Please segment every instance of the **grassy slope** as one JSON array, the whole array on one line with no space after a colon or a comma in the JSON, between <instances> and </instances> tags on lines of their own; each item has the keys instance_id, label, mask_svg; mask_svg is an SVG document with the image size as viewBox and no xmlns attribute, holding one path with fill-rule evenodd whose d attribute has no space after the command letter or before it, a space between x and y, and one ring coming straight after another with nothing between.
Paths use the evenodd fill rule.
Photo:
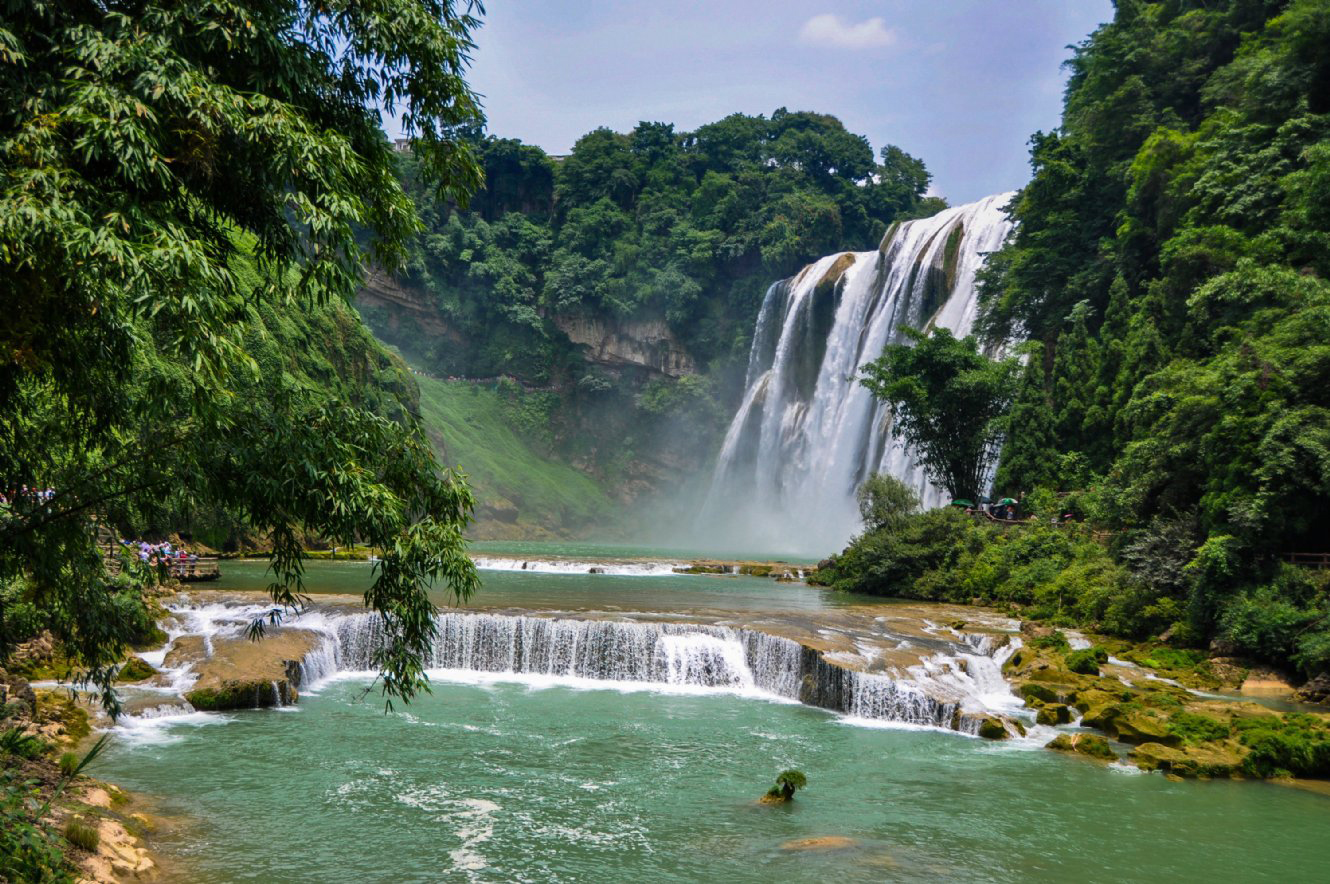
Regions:
<instances>
[{"instance_id":1,"label":"grassy slope","mask_svg":"<svg viewBox=\"0 0 1330 884\"><path fill-rule=\"evenodd\" d=\"M502 539L574 536L607 517L614 505L595 480L580 471L539 454L514 429L505 417L502 399L489 387L462 381L442 381L418 375L422 418L443 464L458 466L466 473L479 501L477 526L471 533L477 537ZM516 507L516 521L510 521Z\"/></svg>"}]
</instances>

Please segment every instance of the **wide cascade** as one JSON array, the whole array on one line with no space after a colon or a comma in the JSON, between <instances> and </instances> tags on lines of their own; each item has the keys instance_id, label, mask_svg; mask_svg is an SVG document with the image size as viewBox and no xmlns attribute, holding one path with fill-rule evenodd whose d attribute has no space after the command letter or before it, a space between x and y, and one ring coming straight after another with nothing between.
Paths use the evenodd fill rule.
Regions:
<instances>
[{"instance_id":1,"label":"wide cascade","mask_svg":"<svg viewBox=\"0 0 1330 884\"><path fill-rule=\"evenodd\" d=\"M1002 209L1012 197L1008 192L944 211L932 217L892 225L877 251L831 254L768 289L757 321L749 360L745 394L728 430L699 522L709 538L744 547L820 553L842 546L860 525L853 492L875 471L896 476L914 487L927 507L945 503L944 492L931 484L910 450L890 436L891 412L858 382L862 367L879 356L887 344L899 341L905 328L945 328L960 336L970 333L978 311L976 275L988 254L999 249L1012 226Z\"/></svg>"},{"instance_id":2,"label":"wide cascade","mask_svg":"<svg viewBox=\"0 0 1330 884\"><path fill-rule=\"evenodd\" d=\"M427 664L435 670L521 676L550 676L564 679L732 691L794 700L861 718L949 728L972 733L992 707L981 695L984 681L1000 677L1000 665L1008 651L985 648L976 653L931 658L915 671L898 677L854 671L825 661L823 655L789 639L758 631L703 624L569 619L486 613L443 613L438 618L438 635ZM326 635L323 646L304 658L295 674L302 689L338 672L374 671L375 655L385 642L381 618L368 614L328 617L318 629Z\"/></svg>"}]
</instances>

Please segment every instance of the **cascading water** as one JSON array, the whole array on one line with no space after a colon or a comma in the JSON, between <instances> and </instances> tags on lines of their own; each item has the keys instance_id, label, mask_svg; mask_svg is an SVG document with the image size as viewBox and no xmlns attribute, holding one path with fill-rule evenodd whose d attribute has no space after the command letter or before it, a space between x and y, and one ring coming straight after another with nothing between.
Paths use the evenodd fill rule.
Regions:
<instances>
[{"instance_id":1,"label":"cascading water","mask_svg":"<svg viewBox=\"0 0 1330 884\"><path fill-rule=\"evenodd\" d=\"M437 638L428 658L428 668L458 672L549 676L598 682L648 684L752 693L799 701L860 718L948 728L973 733L982 717L992 711L977 701L968 677L941 657L903 679L855 671L826 662L821 654L790 639L758 631L703 624L585 620L479 613L446 613L439 616ZM339 671L372 671L374 655L385 640L381 619L370 613L329 618L323 623L327 638L322 647L308 655L300 667L299 684L308 686Z\"/></svg>"},{"instance_id":2,"label":"cascading water","mask_svg":"<svg viewBox=\"0 0 1330 884\"><path fill-rule=\"evenodd\" d=\"M744 397L727 432L699 522L707 536L736 546L818 554L841 547L860 525L853 493L874 471L893 475L914 487L927 507L945 504L944 492L930 484L911 451L890 436L890 410L857 381L865 364L879 357L887 344L901 341L903 328L945 328L960 336L970 333L978 311L975 277L987 255L1000 247L1013 225L1002 210L1013 194L1000 194L923 219L892 225L877 251L829 255L767 290L755 329Z\"/></svg>"}]
</instances>

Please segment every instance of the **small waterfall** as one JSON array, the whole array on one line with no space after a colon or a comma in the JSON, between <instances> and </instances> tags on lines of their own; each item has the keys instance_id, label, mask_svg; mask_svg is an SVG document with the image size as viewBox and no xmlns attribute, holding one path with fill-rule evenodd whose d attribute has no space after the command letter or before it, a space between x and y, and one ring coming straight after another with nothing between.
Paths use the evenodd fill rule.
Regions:
<instances>
[{"instance_id":1,"label":"small waterfall","mask_svg":"<svg viewBox=\"0 0 1330 884\"><path fill-rule=\"evenodd\" d=\"M889 435L891 412L857 381L865 364L879 357L887 344L901 340L903 328L945 328L960 336L970 333L978 311L975 277L987 254L999 248L1012 227L1002 210L1012 194L1000 194L923 219L892 225L877 251L830 255L768 288L755 329L744 396L727 432L699 522L709 538L721 537L739 546L819 553L841 547L860 525L853 492L874 471L894 475L914 487L927 507L945 504L944 492L931 485L911 452Z\"/></svg>"}]
</instances>

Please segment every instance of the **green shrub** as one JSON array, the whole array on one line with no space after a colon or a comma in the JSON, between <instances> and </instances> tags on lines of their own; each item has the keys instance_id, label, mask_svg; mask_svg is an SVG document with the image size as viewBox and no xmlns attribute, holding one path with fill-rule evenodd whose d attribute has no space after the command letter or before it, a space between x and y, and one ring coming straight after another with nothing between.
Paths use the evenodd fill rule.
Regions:
<instances>
[{"instance_id":1,"label":"green shrub","mask_svg":"<svg viewBox=\"0 0 1330 884\"><path fill-rule=\"evenodd\" d=\"M1289 713L1282 718L1270 717L1236 720L1235 725L1240 741L1251 750L1243 762L1244 773L1261 777L1284 776L1323 777L1330 776L1330 726L1312 716L1299 713Z\"/></svg>"},{"instance_id":2,"label":"green shrub","mask_svg":"<svg viewBox=\"0 0 1330 884\"><path fill-rule=\"evenodd\" d=\"M59 766L62 776L68 778L72 778L77 770L80 762L80 757L75 753L71 751L67 751L60 756L59 762Z\"/></svg>"},{"instance_id":3,"label":"green shrub","mask_svg":"<svg viewBox=\"0 0 1330 884\"><path fill-rule=\"evenodd\" d=\"M1065 653L1070 652L1070 645L1064 633L1060 630L1054 630L1048 635L1034 638L1028 643L1033 647L1038 649L1049 650Z\"/></svg>"},{"instance_id":4,"label":"green shrub","mask_svg":"<svg viewBox=\"0 0 1330 884\"><path fill-rule=\"evenodd\" d=\"M94 852L98 849L100 842L99 830L94 826L89 824L77 816L72 816L66 821L63 831L64 837L70 844L89 852Z\"/></svg>"},{"instance_id":5,"label":"green shrub","mask_svg":"<svg viewBox=\"0 0 1330 884\"><path fill-rule=\"evenodd\" d=\"M807 783L805 775L797 770L787 770L779 774L774 785L766 793L768 797L785 801L792 800L796 791L806 787Z\"/></svg>"},{"instance_id":6,"label":"green shrub","mask_svg":"<svg viewBox=\"0 0 1330 884\"><path fill-rule=\"evenodd\" d=\"M35 735L25 734L21 728L15 727L0 732L0 754L6 754L26 759L34 759L38 757L44 752L46 747L45 742Z\"/></svg>"},{"instance_id":7,"label":"green shrub","mask_svg":"<svg viewBox=\"0 0 1330 884\"><path fill-rule=\"evenodd\" d=\"M1176 735L1191 744L1224 739L1230 735L1230 728L1226 723L1205 715L1182 711L1171 716L1168 727L1170 733Z\"/></svg>"},{"instance_id":8,"label":"green shrub","mask_svg":"<svg viewBox=\"0 0 1330 884\"><path fill-rule=\"evenodd\" d=\"M40 800L35 781L21 781L16 770L0 770L0 881L27 882L70 882L74 880L59 848L43 826L35 824L30 817L33 808L37 807Z\"/></svg>"},{"instance_id":9,"label":"green shrub","mask_svg":"<svg viewBox=\"0 0 1330 884\"><path fill-rule=\"evenodd\" d=\"M1107 662L1108 654L1106 650L1097 646L1067 653L1065 658L1068 668L1074 673L1089 675L1098 675L1100 666Z\"/></svg>"}]
</instances>

